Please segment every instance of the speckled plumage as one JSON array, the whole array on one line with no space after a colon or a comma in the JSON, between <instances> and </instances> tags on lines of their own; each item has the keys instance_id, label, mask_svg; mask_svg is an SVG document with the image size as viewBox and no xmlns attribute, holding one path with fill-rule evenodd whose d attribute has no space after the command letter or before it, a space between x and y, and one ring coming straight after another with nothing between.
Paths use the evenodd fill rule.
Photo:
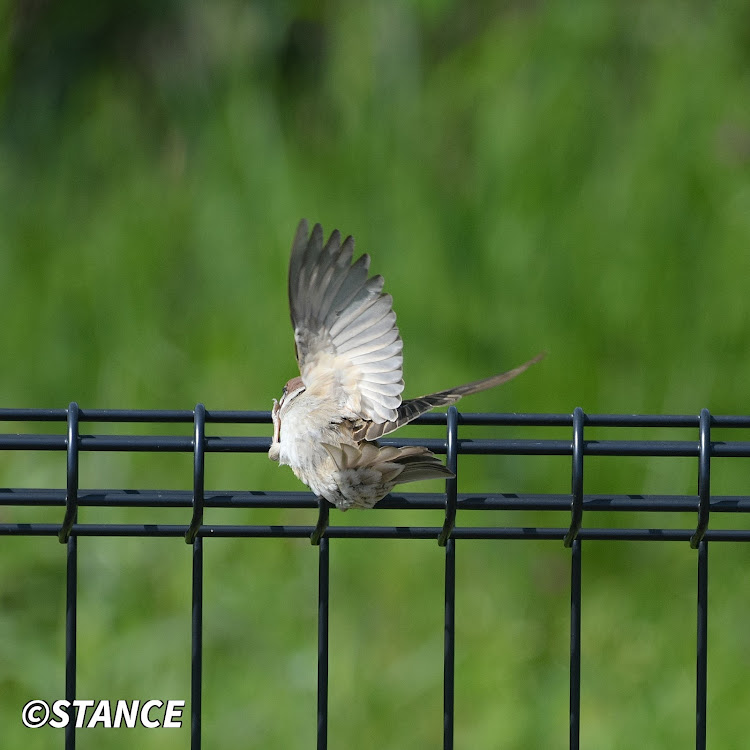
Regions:
<instances>
[{"instance_id":1,"label":"speckled plumage","mask_svg":"<svg viewBox=\"0 0 750 750\"><path fill-rule=\"evenodd\" d=\"M292 248L289 272L289 301L300 375L290 380L273 409L274 435L268 457L292 468L296 476L318 495L343 510L353 507L371 508L397 484L453 475L426 447L413 446L400 448L379 446L375 439L394 430L435 407L452 404L462 396L499 385L524 371L544 355L540 355L505 374L403 402L402 344L390 295L384 294L382 276L367 277L370 260L365 254L352 264L354 241L350 235L343 243L336 229L324 246L322 227L317 223L308 239L308 223L304 220L299 224Z\"/></svg>"}]
</instances>

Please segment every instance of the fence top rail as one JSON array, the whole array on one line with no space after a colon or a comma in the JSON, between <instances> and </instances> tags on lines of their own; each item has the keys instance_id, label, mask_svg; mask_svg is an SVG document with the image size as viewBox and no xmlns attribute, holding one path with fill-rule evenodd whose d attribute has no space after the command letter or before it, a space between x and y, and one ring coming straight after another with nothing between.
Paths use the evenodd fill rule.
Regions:
<instances>
[{"instance_id":1,"label":"fence top rail","mask_svg":"<svg viewBox=\"0 0 750 750\"><path fill-rule=\"evenodd\" d=\"M193 409L94 409L80 408L79 413L79 422L118 423L192 423L196 417ZM458 411L458 423L463 425L572 427L573 423L573 413L475 413ZM588 414L584 414L584 425L595 427L673 427L698 428L700 419L699 414L670 415L666 414ZM68 408L0 408L0 422L65 422L68 417ZM271 423L271 413L267 410L205 410L205 421L209 423L258 424ZM711 415L711 427L750 428L750 415ZM447 414L443 412L435 412L419 416L412 424L417 425L446 425Z\"/></svg>"}]
</instances>

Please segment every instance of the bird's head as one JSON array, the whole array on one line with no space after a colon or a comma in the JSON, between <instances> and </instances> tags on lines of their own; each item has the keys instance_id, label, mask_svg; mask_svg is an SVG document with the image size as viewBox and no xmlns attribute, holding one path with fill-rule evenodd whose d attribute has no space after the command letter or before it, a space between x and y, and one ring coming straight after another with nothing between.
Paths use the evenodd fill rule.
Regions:
<instances>
[{"instance_id":1,"label":"bird's head","mask_svg":"<svg viewBox=\"0 0 750 750\"><path fill-rule=\"evenodd\" d=\"M291 379L284 386L280 400L277 402L279 413L284 412L293 399L306 389L301 376L296 377Z\"/></svg>"}]
</instances>

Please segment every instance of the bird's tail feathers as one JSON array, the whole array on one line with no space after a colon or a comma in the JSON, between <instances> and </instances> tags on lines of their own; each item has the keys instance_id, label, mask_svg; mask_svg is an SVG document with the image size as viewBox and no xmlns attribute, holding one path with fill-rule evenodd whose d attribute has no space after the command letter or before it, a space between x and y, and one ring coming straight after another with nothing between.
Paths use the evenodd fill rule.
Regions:
<instances>
[{"instance_id":1,"label":"bird's tail feathers","mask_svg":"<svg viewBox=\"0 0 750 750\"><path fill-rule=\"evenodd\" d=\"M421 446L407 446L401 447L381 446L376 443L365 442L358 446L343 444L337 446L321 443L335 463L337 469L342 472L351 472L366 471L372 469L380 473L383 482L405 483L425 479L445 478L454 476L431 451Z\"/></svg>"}]
</instances>

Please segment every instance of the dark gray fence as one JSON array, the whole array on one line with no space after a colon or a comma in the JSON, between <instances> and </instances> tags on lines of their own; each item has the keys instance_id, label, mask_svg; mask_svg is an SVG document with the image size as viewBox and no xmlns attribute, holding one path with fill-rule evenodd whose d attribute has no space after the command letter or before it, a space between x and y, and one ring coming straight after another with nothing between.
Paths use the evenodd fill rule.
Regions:
<instances>
[{"instance_id":1,"label":"dark gray fence","mask_svg":"<svg viewBox=\"0 0 750 750\"><path fill-rule=\"evenodd\" d=\"M48 523L0 523L0 536L57 536L67 547L66 666L65 698L71 702L76 695L77 541L79 536L124 536L183 537L192 547L192 615L191 748L201 747L202 626L203 604L203 544L207 537L309 537L317 547L319 564L317 748L327 747L329 543L336 538L434 539L445 551L444 748L453 748L454 704L455 541L485 539L558 540L571 549L570 656L570 748L578 748L580 719L581 587L582 542L586 540L641 540L689 543L696 551L697 582L696 695L696 747L700 750L706 745L706 710L708 555L709 542L749 542L750 530L708 528L712 512L750 513L750 496L711 496L710 473L712 457L750 457L750 441L711 441L711 428L750 428L750 417L712 415L705 409L695 416L590 415L577 408L570 414L459 414L453 406L446 414L427 414L415 424L447 425L444 439L381 440L388 445L420 444L447 456L447 465L460 477L460 455L571 455L571 492L567 494L459 494L459 479L447 480L445 494L412 493L388 497L381 504L389 508L445 509L443 527L328 526L328 507L306 492L208 492L203 485L207 452L265 452L269 446L269 438L206 435L206 423L270 424L270 412L207 411L201 403L192 411L83 410L73 403L66 409L0 409L0 422L59 422L67 424L66 434L0 434L0 450L66 451L67 455L66 489L0 489L0 505L59 507L60 517ZM80 452L86 451L189 452L194 455L193 491L81 490L78 485ZM585 456L683 456L697 459L697 495L640 495L586 494L584 490ZM203 512L207 508L319 508L316 526L252 525L204 525ZM118 507L183 507L191 509L184 525L77 523L78 509L85 506ZM565 528L494 526L470 527L457 525L459 510L570 510L570 525ZM695 528L594 528L584 522L589 511L696 512ZM461 439L460 425L511 426L570 428L568 439ZM193 423L193 436L110 435L81 433L80 423ZM681 440L587 440L583 433L587 427L687 428L696 438ZM75 728L72 720L65 729L65 748L75 748Z\"/></svg>"}]
</instances>

